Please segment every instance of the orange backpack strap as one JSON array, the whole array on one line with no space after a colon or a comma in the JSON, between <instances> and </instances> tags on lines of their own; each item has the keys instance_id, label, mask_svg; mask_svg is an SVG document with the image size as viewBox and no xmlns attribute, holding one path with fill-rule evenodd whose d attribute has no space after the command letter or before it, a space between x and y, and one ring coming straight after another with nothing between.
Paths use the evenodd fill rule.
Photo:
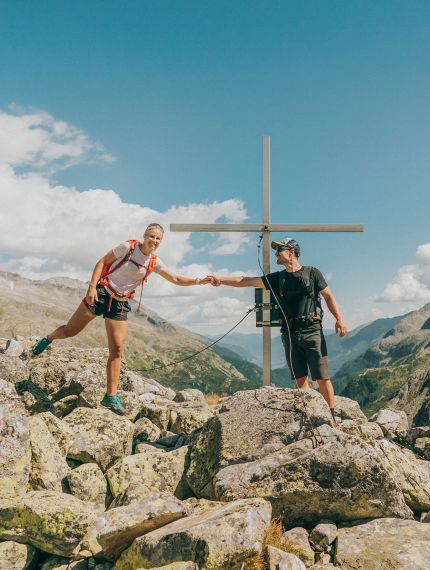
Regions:
<instances>
[{"instance_id":1,"label":"orange backpack strap","mask_svg":"<svg viewBox=\"0 0 430 570\"><path fill-rule=\"evenodd\" d=\"M155 254L151 254L151 258L148 265L148 270L146 278L152 272L155 266L157 261L157 257Z\"/></svg>"},{"instance_id":2,"label":"orange backpack strap","mask_svg":"<svg viewBox=\"0 0 430 570\"><path fill-rule=\"evenodd\" d=\"M151 257L149 261L147 270L145 275L141 282L141 288L139 302L138 307L138 311L136 312L140 313L141 302L143 289L144 284L149 276L152 272L156 264L157 258L156 254L151 254Z\"/></svg>"},{"instance_id":3,"label":"orange backpack strap","mask_svg":"<svg viewBox=\"0 0 430 570\"><path fill-rule=\"evenodd\" d=\"M124 256L117 262L115 261L111 263L104 266L102 271L100 280L99 280L98 284L104 286L108 283L107 276L119 268L129 260L133 254L135 249L136 245L140 243L139 240L127 240L127 242L130 246L128 250Z\"/></svg>"}]
</instances>

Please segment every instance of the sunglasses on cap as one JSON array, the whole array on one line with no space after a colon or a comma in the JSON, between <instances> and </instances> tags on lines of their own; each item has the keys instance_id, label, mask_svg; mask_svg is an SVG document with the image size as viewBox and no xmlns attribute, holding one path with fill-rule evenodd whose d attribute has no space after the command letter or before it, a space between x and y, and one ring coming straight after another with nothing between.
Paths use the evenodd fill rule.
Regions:
<instances>
[{"instance_id":1,"label":"sunglasses on cap","mask_svg":"<svg viewBox=\"0 0 430 570\"><path fill-rule=\"evenodd\" d=\"M287 249L292 249L289 246L285 245L280 245L275 248L275 253L281 253L283 251Z\"/></svg>"}]
</instances>

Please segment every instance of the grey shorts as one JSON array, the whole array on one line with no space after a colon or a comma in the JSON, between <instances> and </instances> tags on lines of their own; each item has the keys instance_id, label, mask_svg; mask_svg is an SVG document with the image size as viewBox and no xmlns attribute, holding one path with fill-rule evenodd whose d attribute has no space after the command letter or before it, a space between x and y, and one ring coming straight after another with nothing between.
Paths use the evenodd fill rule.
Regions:
<instances>
[{"instance_id":1,"label":"grey shorts","mask_svg":"<svg viewBox=\"0 0 430 570\"><path fill-rule=\"evenodd\" d=\"M305 330L291 332L291 350L290 347L290 341L288 333L282 333L282 341L284 346L287 363L291 373L292 379L308 376L309 372L313 380L329 379L329 371L326 342L322 331L319 327L317 330L313 329L309 331Z\"/></svg>"}]
</instances>

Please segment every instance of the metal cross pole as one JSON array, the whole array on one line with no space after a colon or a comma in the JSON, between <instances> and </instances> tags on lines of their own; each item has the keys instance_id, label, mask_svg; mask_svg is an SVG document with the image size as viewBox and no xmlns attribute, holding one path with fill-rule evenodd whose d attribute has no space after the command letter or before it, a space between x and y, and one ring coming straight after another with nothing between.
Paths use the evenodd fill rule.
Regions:
<instances>
[{"instance_id":1,"label":"metal cross pole","mask_svg":"<svg viewBox=\"0 0 430 570\"><path fill-rule=\"evenodd\" d=\"M256 232L262 234L263 252L263 270L265 274L270 273L270 236L271 232L291 233L296 232L363 232L363 226L359 224L270 224L270 136L263 136L263 145L262 185L263 195L263 217L262 224L170 224L170 231L175 232ZM270 385L271 367L271 343L270 310L263 310L263 385ZM270 303L270 291L263 291L263 304Z\"/></svg>"}]
</instances>

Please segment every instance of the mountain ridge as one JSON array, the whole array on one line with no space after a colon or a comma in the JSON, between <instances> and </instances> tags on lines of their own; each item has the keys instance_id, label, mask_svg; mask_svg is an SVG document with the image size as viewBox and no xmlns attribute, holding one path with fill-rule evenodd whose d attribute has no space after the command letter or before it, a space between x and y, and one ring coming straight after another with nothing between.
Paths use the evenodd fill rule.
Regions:
<instances>
[{"instance_id":1,"label":"mountain ridge","mask_svg":"<svg viewBox=\"0 0 430 570\"><path fill-rule=\"evenodd\" d=\"M343 366L333 378L336 387L342 386L341 395L357 400L367 414L371 414L382 407L391 405L406 412L413 425L421 425L430 418L430 395L428 386L430 375L430 330L425 326L430 318L430 302L419 309L408 313L393 326L382 338L375 342L361 355Z\"/></svg>"}]
</instances>

